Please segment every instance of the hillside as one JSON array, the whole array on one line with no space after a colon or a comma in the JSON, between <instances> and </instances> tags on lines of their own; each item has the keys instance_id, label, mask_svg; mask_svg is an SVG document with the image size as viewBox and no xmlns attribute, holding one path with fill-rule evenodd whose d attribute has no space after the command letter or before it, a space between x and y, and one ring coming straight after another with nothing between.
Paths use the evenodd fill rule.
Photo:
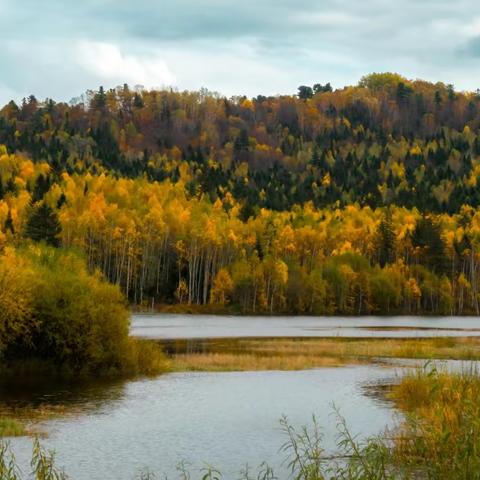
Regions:
<instances>
[{"instance_id":1,"label":"hillside","mask_svg":"<svg viewBox=\"0 0 480 480\"><path fill-rule=\"evenodd\" d=\"M403 313L479 313L478 297L479 287L480 195L477 184L480 173L480 93L456 92L451 85L408 80L396 74L374 74L364 77L358 85L333 91L329 84L299 88L298 95L228 99L208 92L136 91L127 87L87 92L80 104L40 102L32 96L19 106L11 101L0 113L0 248L33 240L82 252L90 270L98 269L135 304L196 304L242 312L279 312L328 314Z\"/></svg>"}]
</instances>

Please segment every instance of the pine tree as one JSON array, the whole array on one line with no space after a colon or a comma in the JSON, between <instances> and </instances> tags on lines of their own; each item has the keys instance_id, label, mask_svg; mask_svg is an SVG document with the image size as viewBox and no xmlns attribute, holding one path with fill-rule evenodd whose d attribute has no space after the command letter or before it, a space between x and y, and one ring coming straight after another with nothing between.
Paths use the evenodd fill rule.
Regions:
<instances>
[{"instance_id":1,"label":"pine tree","mask_svg":"<svg viewBox=\"0 0 480 480\"><path fill-rule=\"evenodd\" d=\"M61 226L56 212L43 201L39 206L33 208L28 218L25 232L25 236L37 242L44 241L49 245L56 247L60 246L60 241L59 236L61 232Z\"/></svg>"}]
</instances>

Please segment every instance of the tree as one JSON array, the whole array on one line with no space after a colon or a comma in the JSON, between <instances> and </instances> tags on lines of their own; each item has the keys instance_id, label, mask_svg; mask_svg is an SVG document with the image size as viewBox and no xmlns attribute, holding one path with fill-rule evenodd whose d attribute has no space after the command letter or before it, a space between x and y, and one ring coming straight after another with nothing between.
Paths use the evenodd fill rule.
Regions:
<instances>
[{"instance_id":1,"label":"tree","mask_svg":"<svg viewBox=\"0 0 480 480\"><path fill-rule=\"evenodd\" d=\"M37 179L33 190L32 197L32 202L37 203L35 202L41 201L50 188L50 181L49 177L42 174L40 174Z\"/></svg>"},{"instance_id":2,"label":"tree","mask_svg":"<svg viewBox=\"0 0 480 480\"><path fill-rule=\"evenodd\" d=\"M324 85L320 84L316 84L313 86L313 90L314 94L331 92L333 91L332 87L330 83L328 83Z\"/></svg>"},{"instance_id":3,"label":"tree","mask_svg":"<svg viewBox=\"0 0 480 480\"><path fill-rule=\"evenodd\" d=\"M448 260L445 254L445 245L441 235L441 225L430 216L424 215L417 223L412 238L412 246L419 248L419 259L420 263L426 266L434 272L438 274L445 274L448 270Z\"/></svg>"},{"instance_id":4,"label":"tree","mask_svg":"<svg viewBox=\"0 0 480 480\"><path fill-rule=\"evenodd\" d=\"M43 201L39 206L33 207L26 224L25 236L37 242L44 241L49 245L56 247L60 246L60 241L59 236L61 232L61 226L57 214Z\"/></svg>"},{"instance_id":5,"label":"tree","mask_svg":"<svg viewBox=\"0 0 480 480\"><path fill-rule=\"evenodd\" d=\"M305 100L309 99L313 97L313 90L312 88L308 86L303 85L298 87L298 97L303 100Z\"/></svg>"},{"instance_id":6,"label":"tree","mask_svg":"<svg viewBox=\"0 0 480 480\"><path fill-rule=\"evenodd\" d=\"M399 82L397 86L396 96L397 98L397 103L400 105L404 105L408 103L409 96L413 93L413 89L405 84L404 82Z\"/></svg>"},{"instance_id":7,"label":"tree","mask_svg":"<svg viewBox=\"0 0 480 480\"><path fill-rule=\"evenodd\" d=\"M377 232L378 252L378 258L379 264L383 267L387 264L395 262L396 242L393 222L390 208L388 208L382 220L379 225Z\"/></svg>"},{"instance_id":8,"label":"tree","mask_svg":"<svg viewBox=\"0 0 480 480\"><path fill-rule=\"evenodd\" d=\"M11 216L11 211L9 208L8 212L7 217L5 221L4 228L5 232L6 232L10 231L13 235L15 233L12 215Z\"/></svg>"},{"instance_id":9,"label":"tree","mask_svg":"<svg viewBox=\"0 0 480 480\"><path fill-rule=\"evenodd\" d=\"M229 304L229 298L233 290L233 283L232 279L230 275L226 269L221 269L217 274L215 278L211 292L211 303L215 304L224 305Z\"/></svg>"}]
</instances>

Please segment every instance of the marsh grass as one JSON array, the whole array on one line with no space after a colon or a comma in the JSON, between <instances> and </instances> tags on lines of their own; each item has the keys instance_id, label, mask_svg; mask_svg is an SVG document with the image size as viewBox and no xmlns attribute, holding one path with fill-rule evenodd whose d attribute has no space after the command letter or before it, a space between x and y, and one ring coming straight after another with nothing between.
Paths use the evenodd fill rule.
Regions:
<instances>
[{"instance_id":1,"label":"marsh grass","mask_svg":"<svg viewBox=\"0 0 480 480\"><path fill-rule=\"evenodd\" d=\"M198 341L178 341L170 344L166 347L170 354L172 361L171 368L175 371L236 371L259 370L297 370L327 366L338 366L346 364L370 362L376 358L430 359L480 360L480 338L435 338L413 339L380 339L310 338L308 339L242 339Z\"/></svg>"},{"instance_id":2,"label":"marsh grass","mask_svg":"<svg viewBox=\"0 0 480 480\"><path fill-rule=\"evenodd\" d=\"M0 418L0 437L15 437L27 435L28 433L23 423L15 419L9 418Z\"/></svg>"},{"instance_id":3,"label":"marsh grass","mask_svg":"<svg viewBox=\"0 0 480 480\"><path fill-rule=\"evenodd\" d=\"M47 452L40 444L39 440L35 439L34 441L30 465L31 470L29 474L25 476L17 464L16 459L8 443L0 442L0 480L22 480L26 478L37 480L65 480L68 478L63 470L56 465L54 452Z\"/></svg>"},{"instance_id":4,"label":"marsh grass","mask_svg":"<svg viewBox=\"0 0 480 480\"><path fill-rule=\"evenodd\" d=\"M428 371L419 371L406 375L400 384L394 388L391 395L398 405L406 414L406 418L399 430L395 445L394 454L397 461L408 466L413 470L420 470L424 473L422 478L444 480L451 479L480 480L480 377L477 370L473 367L458 373L451 373L433 368Z\"/></svg>"}]
</instances>

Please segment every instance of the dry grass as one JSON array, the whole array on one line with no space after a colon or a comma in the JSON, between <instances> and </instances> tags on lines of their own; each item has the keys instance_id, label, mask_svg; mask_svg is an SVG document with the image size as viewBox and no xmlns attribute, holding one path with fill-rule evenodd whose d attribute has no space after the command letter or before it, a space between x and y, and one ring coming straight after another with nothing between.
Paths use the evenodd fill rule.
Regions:
<instances>
[{"instance_id":1,"label":"dry grass","mask_svg":"<svg viewBox=\"0 0 480 480\"><path fill-rule=\"evenodd\" d=\"M480 339L474 338L387 339L374 339L311 338L307 339L237 339L200 341L196 342L180 341L170 345L170 351L172 358L172 371L235 371L258 370L297 370L328 366L342 365L346 363L358 363L369 362L377 358L480 360Z\"/></svg>"},{"instance_id":2,"label":"dry grass","mask_svg":"<svg viewBox=\"0 0 480 480\"><path fill-rule=\"evenodd\" d=\"M299 370L320 367L325 367L340 366L345 364L345 360L337 357L299 355L293 356L264 356L253 354L208 353L204 354L181 354L175 356L174 367L175 371L240 371L263 370Z\"/></svg>"},{"instance_id":3,"label":"dry grass","mask_svg":"<svg viewBox=\"0 0 480 480\"><path fill-rule=\"evenodd\" d=\"M420 370L403 378L399 385L394 387L392 395L397 404L407 415L399 430L393 451L396 462L415 471L419 469L427 474L417 478L430 478L438 480L457 479L471 480L480 479L480 377L474 369L458 373L438 372L434 370L430 372Z\"/></svg>"}]
</instances>

